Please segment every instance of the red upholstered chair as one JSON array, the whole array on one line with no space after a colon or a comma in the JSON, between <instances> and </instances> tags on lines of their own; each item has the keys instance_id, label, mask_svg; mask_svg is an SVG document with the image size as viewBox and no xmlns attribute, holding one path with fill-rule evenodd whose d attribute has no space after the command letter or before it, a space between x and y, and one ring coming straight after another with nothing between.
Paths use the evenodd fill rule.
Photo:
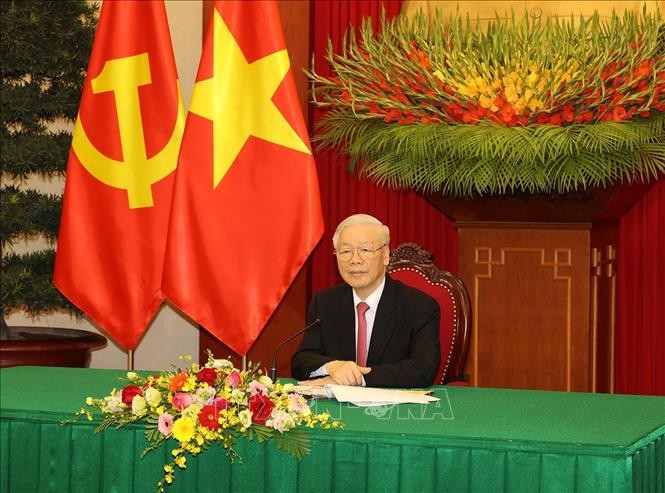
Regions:
<instances>
[{"instance_id":1,"label":"red upholstered chair","mask_svg":"<svg viewBox=\"0 0 665 493\"><path fill-rule=\"evenodd\" d=\"M389 274L392 278L419 289L436 299L441 309L440 333L441 363L433 384L463 384L463 372L469 345L471 319L469 295L462 281L452 273L440 270L432 261L432 254L413 243L405 243L390 252Z\"/></svg>"}]
</instances>

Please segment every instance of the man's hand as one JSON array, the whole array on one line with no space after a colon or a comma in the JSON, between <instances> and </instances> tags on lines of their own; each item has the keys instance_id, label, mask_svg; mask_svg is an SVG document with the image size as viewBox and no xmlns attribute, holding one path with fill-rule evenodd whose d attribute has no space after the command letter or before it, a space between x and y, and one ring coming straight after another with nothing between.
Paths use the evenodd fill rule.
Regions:
<instances>
[{"instance_id":1,"label":"man's hand","mask_svg":"<svg viewBox=\"0 0 665 493\"><path fill-rule=\"evenodd\" d=\"M329 376L333 379L336 384L345 385L362 385L362 376L371 372L371 368L358 366L354 361L342 361L336 360L328 362L325 366Z\"/></svg>"}]
</instances>

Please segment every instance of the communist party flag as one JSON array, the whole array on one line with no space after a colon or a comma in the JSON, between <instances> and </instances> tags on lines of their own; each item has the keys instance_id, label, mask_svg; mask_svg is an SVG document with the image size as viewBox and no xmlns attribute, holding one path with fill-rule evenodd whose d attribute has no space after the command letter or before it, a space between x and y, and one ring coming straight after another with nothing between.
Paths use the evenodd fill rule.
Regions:
<instances>
[{"instance_id":1,"label":"communist party flag","mask_svg":"<svg viewBox=\"0 0 665 493\"><path fill-rule=\"evenodd\" d=\"M168 239L163 287L168 299L202 326L239 354L246 354L321 236L323 228L318 180L287 54L276 2L256 1L216 1L206 35L179 159Z\"/></svg>"},{"instance_id":2,"label":"communist party flag","mask_svg":"<svg viewBox=\"0 0 665 493\"><path fill-rule=\"evenodd\" d=\"M133 350L164 298L161 288L163 264L175 169L184 127L184 115L165 8L163 1L106 1L102 6L69 155L54 278L55 286L124 348Z\"/></svg>"}]
</instances>

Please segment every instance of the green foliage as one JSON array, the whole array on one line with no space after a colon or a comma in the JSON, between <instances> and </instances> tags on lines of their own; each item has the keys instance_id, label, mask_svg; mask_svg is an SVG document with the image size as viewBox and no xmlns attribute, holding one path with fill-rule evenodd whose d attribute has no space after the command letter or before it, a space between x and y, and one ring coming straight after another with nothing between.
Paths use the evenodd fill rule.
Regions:
<instances>
[{"instance_id":1,"label":"green foliage","mask_svg":"<svg viewBox=\"0 0 665 493\"><path fill-rule=\"evenodd\" d=\"M391 187L410 188L429 193L437 191L450 196L462 196L500 194L523 191L531 193L546 192L564 192L618 182L650 179L665 174L665 115L659 114L646 120L631 122L609 122L565 126L535 125L524 127L506 127L492 124L476 125L393 125L371 120L358 120L347 114L339 112L329 114L327 121L329 125L319 138L321 145L337 148L350 156L349 169Z\"/></svg>"},{"instance_id":2,"label":"green foliage","mask_svg":"<svg viewBox=\"0 0 665 493\"><path fill-rule=\"evenodd\" d=\"M72 133L57 129L64 123L72 123L77 111L95 29L97 6L84 0L32 0L28 1L7 0L0 2L0 60L2 75L0 116L2 120L0 130L1 172L19 182L18 186L3 186L0 192L2 231L2 315L21 309L34 316L63 308L73 310L73 306L57 292L52 283L54 253L53 249L24 255L9 253L6 248L19 240L42 236L52 243L57 235L61 204L61 198L26 189L22 182L33 174L48 179L55 176L64 176Z\"/></svg>"},{"instance_id":3,"label":"green foliage","mask_svg":"<svg viewBox=\"0 0 665 493\"><path fill-rule=\"evenodd\" d=\"M0 129L2 138L1 143L1 153L0 170L16 178L25 179L31 174L38 174L44 176L64 176L66 163L72 137L70 133L63 131L52 133L43 133L33 134L26 132L10 134L4 127Z\"/></svg>"},{"instance_id":4,"label":"green foliage","mask_svg":"<svg viewBox=\"0 0 665 493\"><path fill-rule=\"evenodd\" d=\"M18 310L23 310L30 315L35 316L45 314L58 309L66 309L75 314L76 308L56 290L51 280L54 264L55 254L54 250L43 250L24 255L8 254L3 255L1 263L0 282L1 302L4 310L11 308Z\"/></svg>"},{"instance_id":5,"label":"green foliage","mask_svg":"<svg viewBox=\"0 0 665 493\"><path fill-rule=\"evenodd\" d=\"M304 456L310 452L309 437L305 429L294 429L289 431L288 435L274 431L273 440L277 447L300 461Z\"/></svg>"},{"instance_id":6,"label":"green foliage","mask_svg":"<svg viewBox=\"0 0 665 493\"><path fill-rule=\"evenodd\" d=\"M3 230L3 240L10 242L14 239L23 236L29 238L36 235L41 234L52 242L57 238L62 198L56 195L47 195L31 190L23 191L13 186L8 186L1 189L0 200L0 220Z\"/></svg>"}]
</instances>

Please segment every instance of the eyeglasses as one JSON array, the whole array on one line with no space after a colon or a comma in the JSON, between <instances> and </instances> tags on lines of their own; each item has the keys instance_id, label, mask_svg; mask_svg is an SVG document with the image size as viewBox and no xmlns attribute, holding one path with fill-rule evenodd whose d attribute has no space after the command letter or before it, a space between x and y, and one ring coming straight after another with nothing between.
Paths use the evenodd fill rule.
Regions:
<instances>
[{"instance_id":1,"label":"eyeglasses","mask_svg":"<svg viewBox=\"0 0 665 493\"><path fill-rule=\"evenodd\" d=\"M342 250L335 250L334 253L337 256L338 260L346 262L350 261L353 257L354 252L357 252L358 256L363 260L369 260L373 259L380 250L387 246L385 244L375 249L361 248L350 249L352 248L346 248Z\"/></svg>"}]
</instances>

